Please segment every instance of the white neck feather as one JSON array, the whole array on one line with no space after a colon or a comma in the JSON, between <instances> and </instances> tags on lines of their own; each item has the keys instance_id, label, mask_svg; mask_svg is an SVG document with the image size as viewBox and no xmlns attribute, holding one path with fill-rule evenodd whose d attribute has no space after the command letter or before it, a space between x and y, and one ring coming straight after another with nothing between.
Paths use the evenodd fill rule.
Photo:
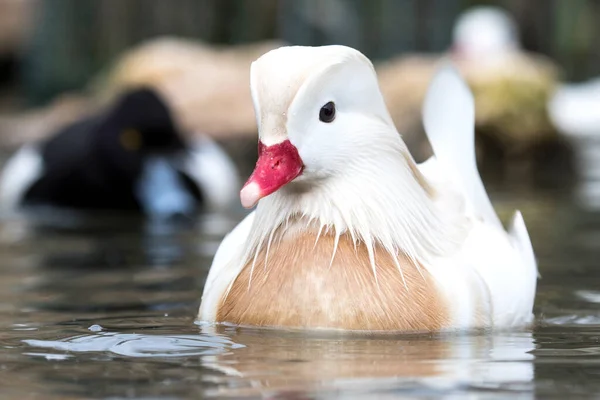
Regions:
<instances>
[{"instance_id":1,"label":"white neck feather","mask_svg":"<svg viewBox=\"0 0 600 400\"><path fill-rule=\"evenodd\" d=\"M369 251L374 264L373 251L376 243L395 257L402 251L421 265L426 265L431 258L448 254L455 251L464 238L468 222L458 213L449 215L440 211L427 190L419 180L423 179L399 134L383 122L374 127L382 133L368 136L377 140L365 145L364 151L349 161L343 170L319 182L293 182L271 195L261 200L257 208L252 233L245 250L245 262L249 261L263 248L269 250L274 233L279 228L298 218L302 219L301 229L319 229L319 234L323 231L334 232L337 237L345 233L350 234L355 242L363 242Z\"/></svg>"}]
</instances>

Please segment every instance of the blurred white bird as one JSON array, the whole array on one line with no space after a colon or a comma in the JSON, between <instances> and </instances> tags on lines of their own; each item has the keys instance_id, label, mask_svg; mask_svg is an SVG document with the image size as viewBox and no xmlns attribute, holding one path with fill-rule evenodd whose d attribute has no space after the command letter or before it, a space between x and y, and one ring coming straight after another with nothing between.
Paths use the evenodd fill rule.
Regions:
<instances>
[{"instance_id":1,"label":"blurred white bird","mask_svg":"<svg viewBox=\"0 0 600 400\"><path fill-rule=\"evenodd\" d=\"M577 137L587 136L600 138L600 78L596 78L585 82L579 83L563 84L559 85L551 99L548 106L549 114L554 124L564 133L570 136Z\"/></svg>"},{"instance_id":2,"label":"blurred white bird","mask_svg":"<svg viewBox=\"0 0 600 400\"><path fill-rule=\"evenodd\" d=\"M446 54L402 56L377 65L381 87L395 123L402 134L407 134L411 142L416 142L414 131L420 129L420 122L415 116L424 98L429 81L440 63L449 56L463 75L475 98L477 134L484 146L480 150L484 158L496 152L502 162L507 162L507 167L541 145L557 139L556 132L547 115L546 105L554 89L559 72L553 62L543 56L524 51L520 43L517 25L509 13L498 7L482 6L468 9L457 18L452 34L452 45Z\"/></svg>"},{"instance_id":3,"label":"blurred white bird","mask_svg":"<svg viewBox=\"0 0 600 400\"><path fill-rule=\"evenodd\" d=\"M550 117L559 130L566 136L575 150L579 180L575 195L581 206L591 210L600 210L600 77L585 82L580 83L563 84L559 85L548 104L548 110Z\"/></svg>"}]
</instances>

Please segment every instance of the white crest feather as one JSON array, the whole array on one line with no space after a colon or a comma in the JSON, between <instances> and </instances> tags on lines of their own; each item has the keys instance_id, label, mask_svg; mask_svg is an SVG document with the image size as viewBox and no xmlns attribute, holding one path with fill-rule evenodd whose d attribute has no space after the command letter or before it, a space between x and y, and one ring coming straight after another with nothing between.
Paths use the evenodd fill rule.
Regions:
<instances>
[{"instance_id":1,"label":"white crest feather","mask_svg":"<svg viewBox=\"0 0 600 400\"><path fill-rule=\"evenodd\" d=\"M474 124L475 118L474 99L467 85L451 64L447 63L440 68L429 87L424 104L423 113L423 120L426 132L437 160L454 184L459 186L473 212L484 219L487 223L503 228L490 201L477 169L475 153L475 129Z\"/></svg>"}]
</instances>

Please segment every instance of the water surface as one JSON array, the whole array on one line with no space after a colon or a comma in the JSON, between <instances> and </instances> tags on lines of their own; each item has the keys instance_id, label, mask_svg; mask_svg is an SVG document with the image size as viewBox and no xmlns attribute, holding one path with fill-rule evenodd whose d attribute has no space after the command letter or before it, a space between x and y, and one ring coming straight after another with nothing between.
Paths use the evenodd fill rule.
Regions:
<instances>
[{"instance_id":1,"label":"water surface","mask_svg":"<svg viewBox=\"0 0 600 400\"><path fill-rule=\"evenodd\" d=\"M82 222L61 215L37 224L20 217L9 217L0 226L0 346L0 383L2 398L59 398L63 399L108 398L170 399L212 397L290 399L451 398L572 398L593 397L600 389L600 272L599 265L600 214L581 210L566 196L547 193L513 195L495 194L495 202L505 220L516 206L523 210L539 260L542 277L536 303L537 324L533 331L489 334L422 335L351 337L338 334L311 334L202 326L194 323L203 283L214 251L224 233L241 217L209 216L193 226L176 227L150 224L117 216Z\"/></svg>"}]
</instances>

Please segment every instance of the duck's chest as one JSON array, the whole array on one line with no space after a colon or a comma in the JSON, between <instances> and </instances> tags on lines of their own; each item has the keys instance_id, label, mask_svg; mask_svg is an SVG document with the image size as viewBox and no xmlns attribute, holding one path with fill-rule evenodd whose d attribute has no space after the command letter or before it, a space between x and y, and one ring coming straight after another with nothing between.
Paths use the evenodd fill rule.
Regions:
<instances>
[{"instance_id":1,"label":"duck's chest","mask_svg":"<svg viewBox=\"0 0 600 400\"><path fill-rule=\"evenodd\" d=\"M415 330L424 331L439 330L449 325L448 305L432 278L424 268L419 268L408 258L400 253L397 258L400 270L392 257L381 248L375 248L374 265L371 261L366 246L362 244L354 245L350 237L342 235L336 248L334 237L326 235L316 240L316 235L304 234L293 239L274 241L267 253L266 249L259 250L254 267L252 260L245 265L220 303L217 314L217 321L241 325L362 330Z\"/></svg>"}]
</instances>

